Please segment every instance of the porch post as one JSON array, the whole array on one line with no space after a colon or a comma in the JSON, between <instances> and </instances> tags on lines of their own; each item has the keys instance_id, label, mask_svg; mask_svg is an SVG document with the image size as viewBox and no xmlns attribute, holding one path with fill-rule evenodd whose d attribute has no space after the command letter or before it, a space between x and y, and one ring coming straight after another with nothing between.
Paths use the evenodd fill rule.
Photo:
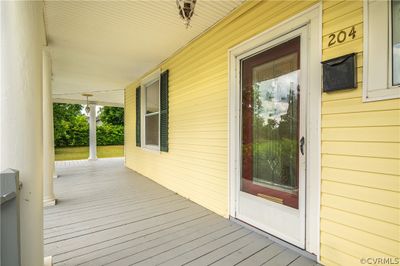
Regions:
<instances>
[{"instance_id":1,"label":"porch post","mask_svg":"<svg viewBox=\"0 0 400 266\"><path fill-rule=\"evenodd\" d=\"M53 174L53 178L58 178L59 177L56 171L55 164L54 162L53 169L52 174L53 172L52 176Z\"/></svg>"},{"instance_id":2,"label":"porch post","mask_svg":"<svg viewBox=\"0 0 400 266\"><path fill-rule=\"evenodd\" d=\"M38 1L0 1L0 8L1 41L0 50L1 65L0 108L0 169L13 168L20 171L20 180L23 184L20 193L20 229L21 265L43 265L44 260L43 241L43 140L42 107L42 48L45 42L43 15L43 3Z\"/></svg>"},{"instance_id":3,"label":"porch post","mask_svg":"<svg viewBox=\"0 0 400 266\"><path fill-rule=\"evenodd\" d=\"M51 83L52 75L52 67L50 55L48 50L44 49L43 52L43 161L43 180L44 196L43 200L44 202L44 206L50 206L56 204L56 199L54 193L53 185L54 163L54 140L53 117L53 112L52 89Z\"/></svg>"},{"instance_id":4,"label":"porch post","mask_svg":"<svg viewBox=\"0 0 400 266\"><path fill-rule=\"evenodd\" d=\"M95 160L97 159L96 142L96 104L90 104L89 127L89 142L90 146L89 151L89 160Z\"/></svg>"}]
</instances>

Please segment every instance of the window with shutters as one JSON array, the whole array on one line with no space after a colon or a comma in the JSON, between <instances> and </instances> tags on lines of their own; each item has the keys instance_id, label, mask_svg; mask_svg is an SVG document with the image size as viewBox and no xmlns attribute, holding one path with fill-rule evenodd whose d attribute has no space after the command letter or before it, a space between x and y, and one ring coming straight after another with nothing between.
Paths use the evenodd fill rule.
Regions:
<instances>
[{"instance_id":1,"label":"window with shutters","mask_svg":"<svg viewBox=\"0 0 400 266\"><path fill-rule=\"evenodd\" d=\"M396 98L400 97L400 0L383 1L379 0L364 0L364 40L363 97L365 101L372 101Z\"/></svg>"},{"instance_id":2,"label":"window with shutters","mask_svg":"<svg viewBox=\"0 0 400 266\"><path fill-rule=\"evenodd\" d=\"M136 134L137 146L140 146L144 148L159 151L168 152L168 72L167 70L160 74L160 71L157 71L147 77L142 81L141 85L137 90L137 102L136 109L137 107L136 117L137 115Z\"/></svg>"}]
</instances>

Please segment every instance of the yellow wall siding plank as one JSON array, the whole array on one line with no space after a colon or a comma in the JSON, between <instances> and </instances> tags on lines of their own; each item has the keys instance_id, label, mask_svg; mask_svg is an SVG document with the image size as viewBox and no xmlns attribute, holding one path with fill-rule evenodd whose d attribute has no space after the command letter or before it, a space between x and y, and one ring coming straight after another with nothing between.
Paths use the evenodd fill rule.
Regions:
<instances>
[{"instance_id":1,"label":"yellow wall siding plank","mask_svg":"<svg viewBox=\"0 0 400 266\"><path fill-rule=\"evenodd\" d=\"M346 253L346 249L345 251L337 249L337 247L332 247L322 243L321 248L321 257L325 257L333 259L338 265L353 265L351 266L363 265L360 261L361 258L356 257L350 254ZM331 266L331 263L326 264Z\"/></svg>"},{"instance_id":2,"label":"yellow wall siding plank","mask_svg":"<svg viewBox=\"0 0 400 266\"><path fill-rule=\"evenodd\" d=\"M387 101L383 107L381 102L375 102L363 103L361 98L351 99L345 99L336 101L322 102L322 114L341 114L345 113L366 112L374 111L393 110L398 110L400 107L400 99L396 99Z\"/></svg>"},{"instance_id":3,"label":"yellow wall siding plank","mask_svg":"<svg viewBox=\"0 0 400 266\"><path fill-rule=\"evenodd\" d=\"M357 84L357 89L351 89L343 90L339 92L325 93L322 94L322 102L333 101L342 99L361 98L362 96L362 84L360 83Z\"/></svg>"},{"instance_id":4,"label":"yellow wall siding plank","mask_svg":"<svg viewBox=\"0 0 400 266\"><path fill-rule=\"evenodd\" d=\"M205 128L206 127L202 124L186 124L172 125L172 123L170 123L169 127L174 127L171 131L171 135L175 129L178 130L187 130L185 131L192 130L204 130ZM224 130L222 129L226 129L227 125L228 124L213 123L209 122L207 125L207 129L211 130L210 131L210 132ZM222 144L221 145L225 147L227 146L223 144Z\"/></svg>"},{"instance_id":5,"label":"yellow wall siding plank","mask_svg":"<svg viewBox=\"0 0 400 266\"><path fill-rule=\"evenodd\" d=\"M400 159L373 158L367 157L347 156L341 155L337 155L324 154L322 157L322 166L342 169L346 169L360 171L393 175L398 175L400 171Z\"/></svg>"},{"instance_id":6,"label":"yellow wall siding plank","mask_svg":"<svg viewBox=\"0 0 400 266\"><path fill-rule=\"evenodd\" d=\"M322 116L322 127L350 127L379 126L396 126L400 125L400 110L392 110L388 111L367 112L359 113L337 114L327 114Z\"/></svg>"},{"instance_id":7,"label":"yellow wall siding plank","mask_svg":"<svg viewBox=\"0 0 400 266\"><path fill-rule=\"evenodd\" d=\"M342 224L348 226L377 235L384 238L390 239L395 241L399 241L400 233L400 228L398 225L385 222L358 215L343 211L333 208L323 206L321 209L321 219L325 219L334 222Z\"/></svg>"},{"instance_id":8,"label":"yellow wall siding plank","mask_svg":"<svg viewBox=\"0 0 400 266\"><path fill-rule=\"evenodd\" d=\"M361 127L347 128L322 128L322 138L325 141L351 141L358 142L356 141L367 142L399 142L400 130L400 126L395 126L391 127L390 126L386 127L371 127L365 128Z\"/></svg>"},{"instance_id":9,"label":"yellow wall siding plank","mask_svg":"<svg viewBox=\"0 0 400 266\"><path fill-rule=\"evenodd\" d=\"M339 45L333 46L330 48L324 49L323 52L322 60L326 60L337 57L338 54L343 55L349 54L352 53L358 53L362 51L363 49L363 40L362 38L358 38L351 41L348 41L343 43Z\"/></svg>"},{"instance_id":10,"label":"yellow wall siding plank","mask_svg":"<svg viewBox=\"0 0 400 266\"><path fill-rule=\"evenodd\" d=\"M206 169L197 173L193 173L188 165L180 162L182 170L185 174L185 178L179 178L175 177L164 181L171 183L176 182L181 183L175 185L185 188L179 184L186 182L190 184L195 187L195 190L200 192L207 187L204 184L204 180L205 178L204 173ZM222 198L228 194L226 193L220 193L220 188L225 187L224 180L217 178L213 178L213 180L208 183L209 189L210 194L212 199L216 200L215 204ZM170 166L166 167L164 171L170 174L173 174L174 170L172 167L176 167L178 163L172 163ZM212 174L212 171L209 171L211 176L217 176L214 174ZM180 160L175 160L178 162Z\"/></svg>"},{"instance_id":11,"label":"yellow wall siding plank","mask_svg":"<svg viewBox=\"0 0 400 266\"><path fill-rule=\"evenodd\" d=\"M322 232L326 232L349 241L352 241L358 244L368 247L374 247L374 249L382 253L386 254L390 256L398 256L400 246L398 241L396 241L381 237L371 233L363 231L324 219L322 219L321 222ZM341 249L345 250L345 247L335 247ZM343 264L346 265L352 265L350 264ZM333 259L333 257L332 260L337 261Z\"/></svg>"},{"instance_id":12,"label":"yellow wall siding plank","mask_svg":"<svg viewBox=\"0 0 400 266\"><path fill-rule=\"evenodd\" d=\"M358 171L340 169L325 167L323 167L322 172L324 179L337 182L373 188L388 190L396 192L400 192L400 175L387 175L380 173L374 173Z\"/></svg>"},{"instance_id":13,"label":"yellow wall siding plank","mask_svg":"<svg viewBox=\"0 0 400 266\"><path fill-rule=\"evenodd\" d=\"M221 111L221 105L222 103L224 107L228 105L225 102L221 103L222 102L220 101L225 99L226 95L221 92L217 92L213 95L216 96L212 99L208 98L206 93L202 93L201 91L198 95L198 93L194 91L191 95L195 95L196 98L192 99L193 98L188 99L180 98L173 95L169 98L173 98L169 101L172 103L175 103L175 105L170 107L172 111L178 110L178 111L182 109L186 112L190 112L197 109L194 108L206 108L203 103L207 103L207 106L212 105L214 105L209 107L219 107ZM212 91L214 87L205 87L204 90L207 91ZM226 110L222 110L222 111L226 113L227 111Z\"/></svg>"},{"instance_id":14,"label":"yellow wall siding plank","mask_svg":"<svg viewBox=\"0 0 400 266\"><path fill-rule=\"evenodd\" d=\"M351 241L349 241L328 233L322 232L321 237L321 241L330 247L335 247L341 250L345 246L345 250L348 254L352 254L354 257L359 258L365 258L374 257L376 258L381 257L385 257L388 255L378 251L358 244Z\"/></svg>"},{"instance_id":15,"label":"yellow wall siding plank","mask_svg":"<svg viewBox=\"0 0 400 266\"><path fill-rule=\"evenodd\" d=\"M323 12L324 11L327 9L337 5L346 1L343 0L326 0L322 1Z\"/></svg>"},{"instance_id":16,"label":"yellow wall siding plank","mask_svg":"<svg viewBox=\"0 0 400 266\"><path fill-rule=\"evenodd\" d=\"M356 1L347 1L341 2L327 9L323 9L323 21L324 23L342 16L362 8L363 4L364 3L360 0Z\"/></svg>"},{"instance_id":17,"label":"yellow wall siding plank","mask_svg":"<svg viewBox=\"0 0 400 266\"><path fill-rule=\"evenodd\" d=\"M356 199L372 203L380 204L386 206L396 208L400 208L400 193L391 191L386 191L378 189L366 187L362 187L354 185L335 182L324 180L322 182L322 193L328 193L334 195L341 196L353 199Z\"/></svg>"},{"instance_id":18,"label":"yellow wall siding plank","mask_svg":"<svg viewBox=\"0 0 400 266\"><path fill-rule=\"evenodd\" d=\"M324 193L322 193L322 206L330 207L338 209L363 216L372 218L378 220L395 224L400 225L400 209L381 205L350 198Z\"/></svg>"},{"instance_id":19,"label":"yellow wall siding plank","mask_svg":"<svg viewBox=\"0 0 400 266\"><path fill-rule=\"evenodd\" d=\"M355 156L362 156L371 157L388 158L395 159L400 158L400 143L377 143L355 142L336 142L324 141L322 145L322 153L325 154L348 155Z\"/></svg>"},{"instance_id":20,"label":"yellow wall siding plank","mask_svg":"<svg viewBox=\"0 0 400 266\"><path fill-rule=\"evenodd\" d=\"M341 30L346 28L352 25L356 25L363 22L363 10L364 9L360 8L358 9L353 11L342 16L338 16L334 19L330 20L329 22L323 23L323 35Z\"/></svg>"},{"instance_id":21,"label":"yellow wall siding plank","mask_svg":"<svg viewBox=\"0 0 400 266\"><path fill-rule=\"evenodd\" d=\"M171 119L171 124L174 125L175 123L179 123L187 125L198 124L198 123L203 124L208 124L203 121L206 120L211 121L210 123L215 123L219 124L221 123L225 124L226 122L226 114L224 113L214 113L201 112L194 114L191 116L189 115L181 118Z\"/></svg>"},{"instance_id":22,"label":"yellow wall siding plank","mask_svg":"<svg viewBox=\"0 0 400 266\"><path fill-rule=\"evenodd\" d=\"M210 71L208 69L198 74L195 72L190 71L180 74L179 72L175 73L176 79L173 78L172 73L170 77L172 79L170 85L177 87L176 91L173 92L187 92L186 87L198 88L198 86L211 85L215 85L219 83L223 83L227 78L227 73L225 69L223 71L219 70L218 72ZM219 62L212 65L217 69L223 69L223 65ZM204 82L206 81L210 81L210 84Z\"/></svg>"},{"instance_id":23,"label":"yellow wall siding plank","mask_svg":"<svg viewBox=\"0 0 400 266\"><path fill-rule=\"evenodd\" d=\"M190 60L185 61L183 67L189 69L186 71L180 70L175 73L176 80L172 79L177 85L186 84L186 85L206 79L210 79L217 78L217 79L227 71L223 63L222 65L220 61L225 59L226 55L222 56L221 53L222 49L219 47L215 50L209 50L210 48L206 47L208 48L204 48L205 53L198 55ZM210 56L216 55L214 59L213 57L208 61L204 60L205 57ZM197 73L194 71L198 69L200 71ZM178 90L183 88L177 86Z\"/></svg>"}]
</instances>

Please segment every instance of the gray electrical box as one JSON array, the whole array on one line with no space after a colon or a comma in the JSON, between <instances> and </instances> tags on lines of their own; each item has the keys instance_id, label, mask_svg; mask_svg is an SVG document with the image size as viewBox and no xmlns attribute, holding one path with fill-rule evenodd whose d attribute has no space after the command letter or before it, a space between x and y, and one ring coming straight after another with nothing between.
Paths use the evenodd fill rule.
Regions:
<instances>
[{"instance_id":1,"label":"gray electrical box","mask_svg":"<svg viewBox=\"0 0 400 266\"><path fill-rule=\"evenodd\" d=\"M20 266L20 227L19 204L19 189L20 185L19 180L19 171L11 169L7 169L1 172L0 180L1 202L1 259L0 266Z\"/></svg>"}]
</instances>

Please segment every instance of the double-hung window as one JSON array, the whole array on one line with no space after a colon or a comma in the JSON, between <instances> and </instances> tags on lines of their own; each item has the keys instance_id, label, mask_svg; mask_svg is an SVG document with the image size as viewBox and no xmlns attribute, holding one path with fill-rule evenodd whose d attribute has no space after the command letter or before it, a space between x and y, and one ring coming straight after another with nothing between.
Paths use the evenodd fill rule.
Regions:
<instances>
[{"instance_id":1,"label":"double-hung window","mask_svg":"<svg viewBox=\"0 0 400 266\"><path fill-rule=\"evenodd\" d=\"M387 1L377 0L364 0L364 50L363 97L365 101L370 101L387 99L400 97L400 0L391 0Z\"/></svg>"},{"instance_id":2,"label":"double-hung window","mask_svg":"<svg viewBox=\"0 0 400 266\"><path fill-rule=\"evenodd\" d=\"M160 84L159 73L157 77L152 79L146 83L142 84L143 94L143 118L143 132L144 140L143 146L150 149L159 150L159 132L160 100Z\"/></svg>"},{"instance_id":3,"label":"double-hung window","mask_svg":"<svg viewBox=\"0 0 400 266\"><path fill-rule=\"evenodd\" d=\"M136 146L158 151L168 152L168 122L169 118L168 111L169 107L168 90L169 71L167 70L163 72L157 71L144 79L136 90Z\"/></svg>"}]
</instances>

